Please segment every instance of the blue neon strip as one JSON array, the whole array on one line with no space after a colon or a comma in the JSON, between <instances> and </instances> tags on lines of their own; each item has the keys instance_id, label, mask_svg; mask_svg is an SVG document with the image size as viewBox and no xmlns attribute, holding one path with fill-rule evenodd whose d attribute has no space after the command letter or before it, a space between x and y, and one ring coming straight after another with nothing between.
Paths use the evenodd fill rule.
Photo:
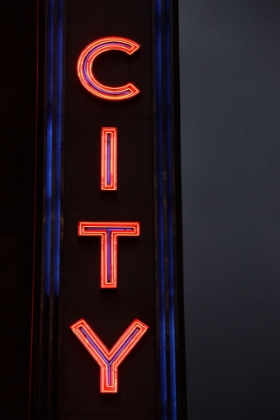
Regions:
<instances>
[{"instance_id":1,"label":"blue neon strip","mask_svg":"<svg viewBox=\"0 0 280 420\"><path fill-rule=\"evenodd\" d=\"M52 151L53 129L53 53L54 31L54 0L49 0L48 9L48 24L47 47L47 55L48 59L47 68L47 122L46 145L46 173L45 186L46 190L45 205L45 271L44 290L46 295L49 296L50 292L51 264L51 229L52 197Z\"/></svg>"},{"instance_id":2,"label":"blue neon strip","mask_svg":"<svg viewBox=\"0 0 280 420\"><path fill-rule=\"evenodd\" d=\"M165 292L164 261L164 219L163 196L163 155L162 144L163 140L162 125L162 48L162 32L161 27L162 11L161 0L156 0L156 22L155 26L156 36L156 97L157 111L156 115L157 137L157 181L158 203L157 209L158 233L158 258L159 292L159 306L160 352L159 356L160 362L160 388L161 416L162 420L167 420L167 380L166 357L166 330L165 307Z\"/></svg>"},{"instance_id":3,"label":"blue neon strip","mask_svg":"<svg viewBox=\"0 0 280 420\"><path fill-rule=\"evenodd\" d=\"M46 170L45 187L46 191L45 206L45 279L44 286L45 294L49 297L51 284L51 263L53 255L53 263L54 293L57 297L59 291L60 255L60 224L61 202L61 150L62 128L62 52L63 44L62 40L63 32L62 20L63 0L57 0L57 16L55 16L54 0L48 0L48 22L47 45L47 121L46 144ZM53 249L52 248L52 202L54 213L54 226ZM56 49L54 49L54 41L55 21L56 23ZM56 94L56 109L54 109L54 91ZM54 56L56 56L56 66L54 69ZM54 167L54 179L52 179L53 165ZM55 190L53 194L53 186Z\"/></svg>"},{"instance_id":4,"label":"blue neon strip","mask_svg":"<svg viewBox=\"0 0 280 420\"><path fill-rule=\"evenodd\" d=\"M111 155L111 135L109 132L107 135L107 185L110 185L111 181L111 167L110 163Z\"/></svg>"},{"instance_id":5,"label":"blue neon strip","mask_svg":"<svg viewBox=\"0 0 280 420\"><path fill-rule=\"evenodd\" d=\"M61 235L60 233L61 225L60 221L61 217L61 154L62 132L62 73L63 67L62 63L63 45L63 0L58 0L57 7L57 62L56 75L57 79L56 81L57 85L56 112L56 151L55 174L55 192L54 237L54 293L57 297L59 293L60 273L60 239Z\"/></svg>"},{"instance_id":6,"label":"blue neon strip","mask_svg":"<svg viewBox=\"0 0 280 420\"><path fill-rule=\"evenodd\" d=\"M170 416L171 420L177 420L177 398L176 369L175 329L175 313L174 290L174 261L173 238L172 196L172 156L171 133L171 73L170 62L171 58L170 45L171 41L170 36L170 4L169 0L165 0L165 47L166 59L165 68L166 74L165 95L166 117L166 145L167 151L166 155L167 189L167 218L168 264L169 314L169 351L170 373Z\"/></svg>"}]
</instances>

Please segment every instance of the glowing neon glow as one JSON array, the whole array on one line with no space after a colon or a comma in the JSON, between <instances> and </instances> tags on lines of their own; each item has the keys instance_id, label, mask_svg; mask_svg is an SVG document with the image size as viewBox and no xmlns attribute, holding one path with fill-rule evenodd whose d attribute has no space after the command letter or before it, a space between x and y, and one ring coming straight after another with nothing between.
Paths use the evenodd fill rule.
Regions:
<instances>
[{"instance_id":1,"label":"glowing neon glow","mask_svg":"<svg viewBox=\"0 0 280 420\"><path fill-rule=\"evenodd\" d=\"M121 100L128 99L137 95L140 91L136 86L131 83L129 83L123 86L115 87L106 86L98 81L94 75L93 66L94 61L101 53L114 50L121 51L131 55L139 49L140 45L130 39L118 37L105 37L97 40L89 44L80 54L77 64L77 73L81 83L90 93L98 97L108 100Z\"/></svg>"},{"instance_id":2,"label":"glowing neon glow","mask_svg":"<svg viewBox=\"0 0 280 420\"><path fill-rule=\"evenodd\" d=\"M101 190L117 190L117 128L111 127L103 127L101 131Z\"/></svg>"},{"instance_id":3,"label":"glowing neon glow","mask_svg":"<svg viewBox=\"0 0 280 420\"><path fill-rule=\"evenodd\" d=\"M135 319L110 350L108 349L96 334L85 321L83 318L70 327L73 332L81 342L91 355L100 367L100 393L118 393L118 368L121 363L131 351L149 328L149 327L140 321Z\"/></svg>"},{"instance_id":4,"label":"glowing neon glow","mask_svg":"<svg viewBox=\"0 0 280 420\"><path fill-rule=\"evenodd\" d=\"M101 236L101 259L100 282L100 288L117 288L117 272L118 250L118 236L140 236L140 223L138 222L78 222L78 236Z\"/></svg>"}]
</instances>

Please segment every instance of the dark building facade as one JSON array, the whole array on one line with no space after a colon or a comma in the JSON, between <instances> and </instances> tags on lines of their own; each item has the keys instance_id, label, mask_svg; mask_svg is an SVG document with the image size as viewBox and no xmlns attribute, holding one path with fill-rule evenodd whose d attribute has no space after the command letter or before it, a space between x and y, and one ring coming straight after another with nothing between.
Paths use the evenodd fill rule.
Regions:
<instances>
[{"instance_id":1,"label":"dark building facade","mask_svg":"<svg viewBox=\"0 0 280 420\"><path fill-rule=\"evenodd\" d=\"M1 5L1 138L0 143L1 227L0 232L1 320L0 419L116 420L232 420L279 420L280 367L279 208L279 26L280 10L278 1L168 1L33 0L29 2L6 2Z\"/></svg>"},{"instance_id":2,"label":"dark building facade","mask_svg":"<svg viewBox=\"0 0 280 420\"><path fill-rule=\"evenodd\" d=\"M27 418L28 408L30 352L30 343L32 296L34 216L34 185L36 141L36 2L21 3L6 2L1 8L1 126L1 248L1 369L1 390L0 394L1 406L1 418L6 419L10 418L15 419Z\"/></svg>"},{"instance_id":3,"label":"dark building facade","mask_svg":"<svg viewBox=\"0 0 280 420\"><path fill-rule=\"evenodd\" d=\"M21 164L28 166L28 172L21 169L10 182L22 193L29 194L21 209L21 218L25 214L29 221L20 221L25 230L14 229L24 236L24 254L20 248L17 253L26 266L18 268L11 310L14 306L25 312L12 325L4 323L8 344L18 327L24 335L24 340L15 340L14 351L21 345L24 351L20 360L7 348L8 357L16 375L21 372L22 405L8 403L3 394L7 417L20 418L78 419L82 417L112 419L127 417L138 419L175 418L185 416L185 388L184 348L180 204L180 172L174 163L179 157L179 119L174 117L178 101L173 80L178 69L172 47L177 28L173 19L177 11L161 1L138 3L127 1L120 5L113 1L101 2L51 0L34 4L24 11L32 22L33 33L28 32L29 50L27 79L15 77L25 94L18 106L29 143L22 141L20 149L15 145ZM11 123L13 116L11 110L7 110L9 127L14 126L16 142L21 126ZM15 22L23 17L8 10L9 20ZM15 64L13 68L17 74L23 66ZM10 377L11 388L15 389L15 378ZM28 279L24 284L22 277L23 271ZM24 179L26 188L19 183ZM18 177L21 171L26 177Z\"/></svg>"}]
</instances>

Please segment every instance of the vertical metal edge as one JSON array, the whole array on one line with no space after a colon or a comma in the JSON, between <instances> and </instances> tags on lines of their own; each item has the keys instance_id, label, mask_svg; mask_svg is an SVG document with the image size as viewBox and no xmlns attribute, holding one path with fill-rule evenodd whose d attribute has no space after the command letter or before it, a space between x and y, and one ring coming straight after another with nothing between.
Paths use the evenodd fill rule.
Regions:
<instances>
[{"instance_id":1,"label":"vertical metal edge","mask_svg":"<svg viewBox=\"0 0 280 420\"><path fill-rule=\"evenodd\" d=\"M153 13L154 65L153 77L154 85L154 141L155 193L155 213L154 217L155 223L155 261L157 312L157 331L158 353L159 395L159 417L162 420L167 420L167 405L168 401L167 386L166 346L166 336L165 285L165 267L164 244L164 212L163 208L164 202L163 165L163 161L162 156L163 152L162 113L162 35L162 0L154 0L154 6Z\"/></svg>"},{"instance_id":2,"label":"vertical metal edge","mask_svg":"<svg viewBox=\"0 0 280 420\"><path fill-rule=\"evenodd\" d=\"M59 198L60 202L59 207L59 211L57 215L57 234L59 234L59 249L57 250L59 254L59 263L57 266L57 277L59 277L59 284L57 284L56 293L57 326L56 332L57 336L56 355L56 366L60 366L61 354L61 329L62 311L60 299L63 285L63 264L61 256L64 234L63 198L64 196L64 141L63 133L64 121L64 83L63 74L65 58L64 57L64 30L65 24L64 20L65 12L65 4L64 0L58 0L59 4L60 26L59 24L60 38L59 47L57 52L60 57L60 70L59 68L60 76L59 90L60 92L60 102L58 111L60 116L60 124L59 167ZM56 376L55 389L56 390L55 401L56 416L58 416L58 409L59 403L58 399L59 395L58 393L59 387L59 373L57 368Z\"/></svg>"},{"instance_id":3,"label":"vertical metal edge","mask_svg":"<svg viewBox=\"0 0 280 420\"><path fill-rule=\"evenodd\" d=\"M174 259L175 263L174 268L175 281L174 285L175 299L175 307L176 349L177 367L176 365L177 385L177 411L178 419L187 419L187 403L186 380L186 363L184 313L184 296L183 259L183 248L182 211L181 168L181 149L180 126L180 89L179 66L179 9L178 0L170 0L170 32L171 46L170 57L172 73L171 78L172 110L171 108L172 120L172 132L173 136L172 149L172 178L174 195L173 204L173 229Z\"/></svg>"},{"instance_id":4,"label":"vertical metal edge","mask_svg":"<svg viewBox=\"0 0 280 420\"><path fill-rule=\"evenodd\" d=\"M180 297L182 293L182 263L182 259L181 222L181 201L180 170L176 165L180 158L180 131L175 112L178 108L179 98L179 88L174 79L178 74L178 64L176 60L176 52L179 46L174 44L178 27L175 2L171 0L156 0L154 17L155 51L154 75L155 89L155 120L156 130L155 134L156 194L156 211L155 215L156 227L156 236L157 292L159 323L159 356L161 415L162 420L186 419L185 400L185 365L184 332L183 302ZM182 368L184 373L180 374Z\"/></svg>"},{"instance_id":5,"label":"vertical metal edge","mask_svg":"<svg viewBox=\"0 0 280 420\"><path fill-rule=\"evenodd\" d=\"M37 40L37 55L43 55L39 49L44 50L44 64L39 65L38 88L37 96L41 98L37 111L38 116L42 113L41 122L38 126L37 135L37 143L43 144L41 154L41 176L39 188L43 186L41 217L41 242L37 239L37 258L36 282L33 309L34 313L40 314L40 319L33 328L33 342L31 347L35 349L32 362L31 392L29 410L29 419L46 418L53 420L56 416L57 376L58 346L58 311L60 272L60 248L62 227L61 220L61 186L62 116L63 96L62 92L63 60L63 0L38 0L38 7L45 18L40 17L40 24L46 34L44 39ZM39 272L41 279L39 288ZM40 261L37 260L40 254Z\"/></svg>"}]
</instances>

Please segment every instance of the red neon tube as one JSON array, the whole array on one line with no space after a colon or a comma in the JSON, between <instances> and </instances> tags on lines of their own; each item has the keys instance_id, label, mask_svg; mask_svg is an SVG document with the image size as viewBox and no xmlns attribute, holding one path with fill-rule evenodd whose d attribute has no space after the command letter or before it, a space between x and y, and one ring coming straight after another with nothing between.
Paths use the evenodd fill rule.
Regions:
<instances>
[{"instance_id":1,"label":"red neon tube","mask_svg":"<svg viewBox=\"0 0 280 420\"><path fill-rule=\"evenodd\" d=\"M101 130L101 190L112 191L117 190L117 128L113 127L103 127Z\"/></svg>"},{"instance_id":2,"label":"red neon tube","mask_svg":"<svg viewBox=\"0 0 280 420\"><path fill-rule=\"evenodd\" d=\"M88 351L100 367L100 393L118 393L118 368L121 363L127 356L146 332L149 327L140 321L135 319L126 330L111 349L110 351L97 335L83 319L81 319L70 327L73 332Z\"/></svg>"},{"instance_id":3,"label":"red neon tube","mask_svg":"<svg viewBox=\"0 0 280 420\"><path fill-rule=\"evenodd\" d=\"M139 49L140 45L130 39L119 37L105 37L97 40L89 44L81 53L78 59L77 66L77 73L81 83L85 88L87 90L92 94L103 99L115 101L123 100L131 98L138 94L140 91L135 85L130 82L124 86L114 87L108 86L101 83L96 79L93 69L94 60L102 53L114 50L121 51L131 55Z\"/></svg>"},{"instance_id":4,"label":"red neon tube","mask_svg":"<svg viewBox=\"0 0 280 420\"><path fill-rule=\"evenodd\" d=\"M101 259L100 282L100 288L117 288L117 274L118 252L118 236L140 236L140 222L79 222L78 225L78 236L101 236Z\"/></svg>"}]
</instances>

